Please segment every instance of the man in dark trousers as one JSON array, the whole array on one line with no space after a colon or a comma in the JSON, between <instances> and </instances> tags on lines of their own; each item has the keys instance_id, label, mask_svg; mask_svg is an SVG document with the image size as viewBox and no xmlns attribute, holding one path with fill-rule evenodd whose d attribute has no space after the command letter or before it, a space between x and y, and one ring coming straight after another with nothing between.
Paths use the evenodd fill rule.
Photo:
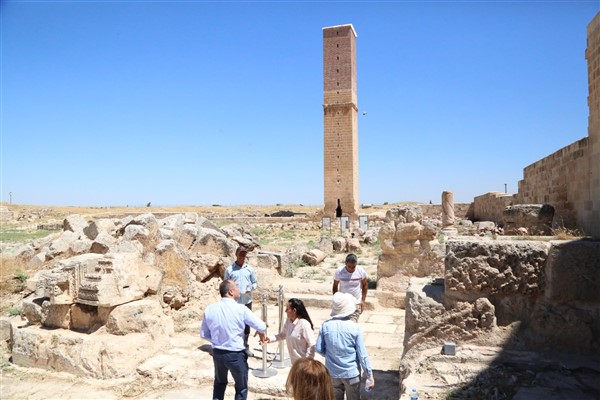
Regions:
<instances>
[{"instance_id":1,"label":"man in dark trousers","mask_svg":"<svg viewBox=\"0 0 600 400\"><path fill-rule=\"evenodd\" d=\"M261 341L265 341L266 324L254 315L250 309L236 302L240 296L240 291L236 283L231 280L224 280L219 287L221 300L208 306L204 313L200 335L203 338L210 341L212 346L215 371L215 377L213 389L213 400L223 400L228 382L227 377L230 371L235 383L235 400L246 400L248 393L248 368L246 349L244 342L244 331L246 324L257 331Z\"/></svg>"}]
</instances>

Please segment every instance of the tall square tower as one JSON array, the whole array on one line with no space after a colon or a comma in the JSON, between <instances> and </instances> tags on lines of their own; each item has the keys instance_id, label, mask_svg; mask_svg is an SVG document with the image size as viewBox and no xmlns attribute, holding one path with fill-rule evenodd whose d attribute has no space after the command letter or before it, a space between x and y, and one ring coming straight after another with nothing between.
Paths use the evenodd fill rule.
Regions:
<instances>
[{"instance_id":1,"label":"tall square tower","mask_svg":"<svg viewBox=\"0 0 600 400\"><path fill-rule=\"evenodd\" d=\"M324 215L334 217L341 208L344 216L356 217L358 210L359 199L358 194L358 134L357 119L358 109L357 105L356 56L356 33L352 25L348 24L323 28L324 105Z\"/></svg>"}]
</instances>

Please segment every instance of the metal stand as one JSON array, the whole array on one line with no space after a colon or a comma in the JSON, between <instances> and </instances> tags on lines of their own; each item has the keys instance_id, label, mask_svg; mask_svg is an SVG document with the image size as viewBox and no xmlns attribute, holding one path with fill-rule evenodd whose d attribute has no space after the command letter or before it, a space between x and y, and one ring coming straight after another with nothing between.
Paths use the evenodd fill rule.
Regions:
<instances>
[{"instance_id":1,"label":"metal stand","mask_svg":"<svg viewBox=\"0 0 600 400\"><path fill-rule=\"evenodd\" d=\"M274 368L282 369L291 366L291 362L290 359L285 357L285 347L283 341L279 341L279 354L276 360L274 360L272 364ZM279 285L278 301L279 311L279 332L283 331L284 322L286 317L283 316L284 312L284 308L283 307L284 303L283 286Z\"/></svg>"},{"instance_id":2,"label":"metal stand","mask_svg":"<svg viewBox=\"0 0 600 400\"><path fill-rule=\"evenodd\" d=\"M265 343L262 347L262 370L253 370L252 373L255 376L261 378L267 378L273 376L277 374L276 370L272 368L267 368L267 348ZM266 294L263 294L261 299L262 307L262 319L267 325L267 298ZM265 329L265 335L268 333Z\"/></svg>"}]
</instances>

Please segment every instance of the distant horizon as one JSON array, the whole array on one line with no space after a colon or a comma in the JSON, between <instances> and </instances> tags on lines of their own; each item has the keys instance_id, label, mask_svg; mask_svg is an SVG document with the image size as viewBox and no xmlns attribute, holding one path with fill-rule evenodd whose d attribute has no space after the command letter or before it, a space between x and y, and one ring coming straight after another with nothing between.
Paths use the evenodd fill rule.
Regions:
<instances>
[{"instance_id":1,"label":"distant horizon","mask_svg":"<svg viewBox=\"0 0 600 400\"><path fill-rule=\"evenodd\" d=\"M74 204L70 207L141 207L149 202L175 208L177 204L308 204L321 207L324 202L322 28L351 23L357 32L358 164L359 204L395 203L394 199L411 198L411 202L440 204L442 191L453 191L455 203L471 203L476 196L497 192L515 194L524 168L588 135L588 72L585 54L588 24L600 10L598 0L518 2L228 2L5 1L0 4L0 200L25 205Z\"/></svg>"}]
</instances>

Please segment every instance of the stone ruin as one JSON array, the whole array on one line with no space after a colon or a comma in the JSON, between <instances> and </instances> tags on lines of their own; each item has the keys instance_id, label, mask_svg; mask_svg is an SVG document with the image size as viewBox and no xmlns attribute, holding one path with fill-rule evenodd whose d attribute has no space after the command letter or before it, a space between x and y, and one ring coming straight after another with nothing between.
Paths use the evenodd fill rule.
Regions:
<instances>
[{"instance_id":1,"label":"stone ruin","mask_svg":"<svg viewBox=\"0 0 600 400\"><path fill-rule=\"evenodd\" d=\"M47 267L28 280L26 287L30 294L23 299L23 313L28 325L11 327L12 361L19 365L66 371L77 375L104 378L120 377L132 373L139 364L165 347L174 331L173 312L188 303L200 308L218 298L216 277L221 277L226 266L233 261L235 248L242 243L252 249L258 247L257 239L239 225L232 224L220 229L206 219L194 213L172 215L158 220L153 214L100 219L88 221L80 215L71 215L64 220L63 231L58 234L10 249L6 253L28 261L30 266ZM253 254L248 259L257 266L266 288L273 269L282 267L274 255Z\"/></svg>"},{"instance_id":2,"label":"stone ruin","mask_svg":"<svg viewBox=\"0 0 600 400\"><path fill-rule=\"evenodd\" d=\"M400 369L401 381L412 383L414 379L411 374L424 375L424 370L419 366L426 362L430 369L444 370L449 363L465 363L483 348L492 355L485 363L504 362L525 369L537 371L542 376L546 373L544 368L552 368L553 359L569 353L569 357L579 354L592 359L600 354L600 242L588 241L546 241L458 237L447 241L443 278L413 278L407 293L404 353ZM511 398L520 388L516 380L517 371L499 376L497 366L483 372L462 367L462 375L453 377L454 372L448 372L445 382L466 385L471 381L471 387L459 390L464 396L482 396L486 398L505 395ZM597 385L590 383L589 376L600 376L600 368L590 375L595 367L588 365L579 368L576 362L568 373L578 377L579 383L572 390L585 398L584 393L599 393ZM439 352L448 341L457 345L456 355L446 356ZM534 353L555 355L548 360ZM481 365L483 359L479 358L472 362ZM557 382L552 390L562 390ZM423 390L433 392L436 388L428 387ZM497 345L498 353L489 351Z\"/></svg>"}]
</instances>

